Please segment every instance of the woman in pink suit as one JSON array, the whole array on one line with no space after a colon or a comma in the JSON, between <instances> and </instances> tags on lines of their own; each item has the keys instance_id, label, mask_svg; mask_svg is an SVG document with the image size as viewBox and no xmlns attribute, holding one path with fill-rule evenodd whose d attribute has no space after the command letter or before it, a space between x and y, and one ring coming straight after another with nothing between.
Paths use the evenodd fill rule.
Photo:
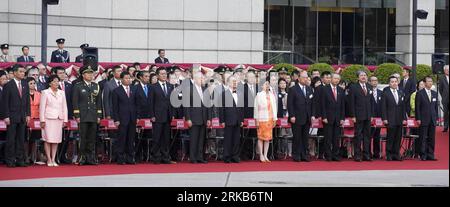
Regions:
<instances>
[{"instance_id":1,"label":"woman in pink suit","mask_svg":"<svg viewBox=\"0 0 450 207\"><path fill-rule=\"evenodd\" d=\"M52 75L49 79L49 88L41 92L41 100L39 113L40 117L42 132L42 136L45 142L45 149L46 155L48 159L47 165L53 167L59 166L55 161L58 144L62 142L62 138L64 123L68 123L68 116L66 99L64 91L58 89L60 80L57 75Z\"/></svg>"}]
</instances>

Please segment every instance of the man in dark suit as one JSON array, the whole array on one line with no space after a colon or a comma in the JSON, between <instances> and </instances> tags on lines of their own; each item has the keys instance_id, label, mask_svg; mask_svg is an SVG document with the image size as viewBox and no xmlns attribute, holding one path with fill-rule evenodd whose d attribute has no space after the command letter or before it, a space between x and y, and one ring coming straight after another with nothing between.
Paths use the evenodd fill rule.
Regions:
<instances>
[{"instance_id":1,"label":"man in dark suit","mask_svg":"<svg viewBox=\"0 0 450 207\"><path fill-rule=\"evenodd\" d=\"M59 85L59 89L65 92L66 99L67 105L68 116L69 120L74 118L73 112L72 93L72 84L67 81L66 82L67 76L63 67L58 66L53 68L52 69L53 74L57 75L61 81L60 81ZM71 163L72 161L66 159L65 155L67 151L67 149L71 143L67 143L62 145L62 146L64 146L59 148L60 152L59 152L62 156L62 160L61 158L60 162L65 163ZM68 142L68 136L65 136L63 142Z\"/></svg>"},{"instance_id":2,"label":"man in dark suit","mask_svg":"<svg viewBox=\"0 0 450 207\"><path fill-rule=\"evenodd\" d=\"M367 74L363 71L358 71L358 82L352 85L349 90L349 102L350 116L355 124L354 152L354 160L360 163L362 154L361 153L361 142L363 145L363 154L362 161L371 161L370 148L370 127L372 115L372 103L371 105L372 93L373 93L370 86L367 82Z\"/></svg>"},{"instance_id":3,"label":"man in dark suit","mask_svg":"<svg viewBox=\"0 0 450 207\"><path fill-rule=\"evenodd\" d=\"M308 162L310 161L307 150L308 148L308 140L312 114L312 103L314 95L312 89L307 84L308 75L306 71L301 72L298 80L298 84L290 88L288 94L288 108L289 118L292 125L293 134L294 136L292 146L293 158L295 162L303 161Z\"/></svg>"},{"instance_id":4,"label":"man in dark suit","mask_svg":"<svg viewBox=\"0 0 450 207\"><path fill-rule=\"evenodd\" d=\"M381 100L383 95L383 91L379 89L378 88L378 79L376 76L372 76L369 78L369 82L372 88L372 97L371 101L372 107L372 116L375 117L381 118L382 114L381 113ZM371 157L374 159L379 159L381 158L380 151L380 138L381 128L376 128L372 127L371 129L372 141L373 156Z\"/></svg>"},{"instance_id":5,"label":"man in dark suit","mask_svg":"<svg viewBox=\"0 0 450 207\"><path fill-rule=\"evenodd\" d=\"M389 79L389 87L386 87L383 92L382 103L382 118L384 123L387 127L387 134L386 157L389 162L393 160L397 161L401 161L400 151L402 136L403 125L403 121L407 119L406 108L405 109L406 103L409 103L405 97L404 93L400 90L398 90L398 81L397 77L391 76Z\"/></svg>"},{"instance_id":6,"label":"man in dark suit","mask_svg":"<svg viewBox=\"0 0 450 207\"><path fill-rule=\"evenodd\" d=\"M437 160L434 153L435 145L435 130L437 125L438 111L438 95L436 91L431 90L433 83L433 79L430 77L425 77L425 89L418 91L416 96L415 105L415 117L417 121L420 126L420 130L422 141L420 157L422 161L430 160L434 161Z\"/></svg>"},{"instance_id":7,"label":"man in dark suit","mask_svg":"<svg viewBox=\"0 0 450 207\"><path fill-rule=\"evenodd\" d=\"M65 39L64 38L60 38L56 40L58 48L58 49L53 51L51 55L51 62L54 63L69 63L70 61L70 56L68 51L64 50Z\"/></svg>"},{"instance_id":8,"label":"man in dark suit","mask_svg":"<svg viewBox=\"0 0 450 207\"><path fill-rule=\"evenodd\" d=\"M404 69L403 72L403 79L400 83L399 86L399 90L403 91L403 92L405 95L405 100L410 100L411 94L415 92L416 90L416 83L417 83L415 79L410 77L411 70L407 69ZM411 109L410 104L407 104L406 106L406 110L409 115L411 113Z\"/></svg>"},{"instance_id":9,"label":"man in dark suit","mask_svg":"<svg viewBox=\"0 0 450 207\"><path fill-rule=\"evenodd\" d=\"M223 99L220 105L219 116L220 123L224 126L224 163L239 163L240 161L239 154L241 133L240 132L242 125L243 127L244 113L244 107L243 92L238 90L238 81L235 76L229 76L226 81L228 85L223 93L224 93L222 97Z\"/></svg>"},{"instance_id":10,"label":"man in dark suit","mask_svg":"<svg viewBox=\"0 0 450 207\"><path fill-rule=\"evenodd\" d=\"M31 113L29 93L29 89L28 85L24 79L25 73L25 68L21 65L15 65L13 68L14 78L7 83L4 87L2 97L3 118L8 127L7 128L6 153L5 152L6 163L8 167L23 167L27 166L25 162L24 140L25 132L25 125L29 122Z\"/></svg>"},{"instance_id":11,"label":"man in dark suit","mask_svg":"<svg viewBox=\"0 0 450 207\"><path fill-rule=\"evenodd\" d=\"M122 72L122 68L117 65L112 67L113 78L109 81L105 83L103 90L103 104L105 116L107 119L111 119L113 111L112 102L112 91L114 90L121 85L121 81L120 77Z\"/></svg>"},{"instance_id":12,"label":"man in dark suit","mask_svg":"<svg viewBox=\"0 0 450 207\"><path fill-rule=\"evenodd\" d=\"M150 94L151 90L153 90L149 84L150 79L150 75L148 71L140 71L137 75L137 77L140 81L140 83L134 86L136 101L137 121L139 122L140 119L150 119L150 106L151 108ZM143 146L142 143L139 139L135 149L136 155L136 162L140 162L142 158L141 156L141 152L145 153L144 157L147 157L147 150L143 150L149 148L144 148L144 144ZM152 137L152 130L145 130L142 137L147 139ZM149 145L145 147L150 147Z\"/></svg>"},{"instance_id":13,"label":"man in dark suit","mask_svg":"<svg viewBox=\"0 0 450 207\"><path fill-rule=\"evenodd\" d=\"M37 89L39 92L48 88L48 77L47 70L46 66L41 63L40 62L37 66L39 70L39 76L37 82Z\"/></svg>"},{"instance_id":14,"label":"man in dark suit","mask_svg":"<svg viewBox=\"0 0 450 207\"><path fill-rule=\"evenodd\" d=\"M183 96L183 104L185 119L187 122L190 129L190 163L208 163L204 158L203 152L204 146L204 142L206 138L206 133L207 129L206 127L210 125L210 113L209 111L211 103L210 102L210 98L207 94L209 93L204 93L205 89L201 86L204 78L202 72L194 72L193 75L192 83L189 88L189 96Z\"/></svg>"},{"instance_id":15,"label":"man in dark suit","mask_svg":"<svg viewBox=\"0 0 450 207\"><path fill-rule=\"evenodd\" d=\"M17 58L17 62L34 62L34 61L33 57L29 56L29 48L28 46L24 46L23 45L22 50L23 55Z\"/></svg>"},{"instance_id":16,"label":"man in dark suit","mask_svg":"<svg viewBox=\"0 0 450 207\"><path fill-rule=\"evenodd\" d=\"M315 117L320 117L321 114L323 114L321 110L322 110L322 105L320 102L321 99L319 98L323 95L321 93L324 86L329 85L331 81L331 73L328 71L324 71L321 75L321 82L323 83L314 89L314 94L312 111L312 115Z\"/></svg>"},{"instance_id":17,"label":"man in dark suit","mask_svg":"<svg viewBox=\"0 0 450 207\"><path fill-rule=\"evenodd\" d=\"M170 95L174 87L167 82L167 71L163 66L157 69L156 73L158 76L158 82L152 86L152 89L150 93L150 99L151 103L150 110L150 116L152 120L153 124L153 136L152 157L155 164L163 163L164 164L175 164L175 162L171 161L171 158L169 154L170 136L170 126L172 118L172 106L170 102Z\"/></svg>"},{"instance_id":18,"label":"man in dark suit","mask_svg":"<svg viewBox=\"0 0 450 207\"><path fill-rule=\"evenodd\" d=\"M89 44L86 43L81 45L80 44L81 54L76 57L75 62L77 63L81 63L83 62L83 58L84 48L89 47Z\"/></svg>"},{"instance_id":19,"label":"man in dark suit","mask_svg":"<svg viewBox=\"0 0 450 207\"><path fill-rule=\"evenodd\" d=\"M135 164L134 155L134 144L136 132L136 124L137 118L135 96L135 91L132 90L131 83L131 75L127 72L122 72L120 77L122 81L122 85L118 87L112 92L113 108L113 112L112 117L116 125L119 129L118 143L117 150L117 163L121 165L126 164Z\"/></svg>"},{"instance_id":20,"label":"man in dark suit","mask_svg":"<svg viewBox=\"0 0 450 207\"><path fill-rule=\"evenodd\" d=\"M444 116L444 128L443 132L447 132L448 131L449 123L449 65L445 65L444 68L444 77L443 75L440 79L439 86L439 91L441 95L442 100L441 100L443 108Z\"/></svg>"},{"instance_id":21,"label":"man in dark suit","mask_svg":"<svg viewBox=\"0 0 450 207\"><path fill-rule=\"evenodd\" d=\"M250 69L246 75L247 77L247 83L245 83L243 88L244 92L244 96L245 118L254 118L254 100L258 91L259 91L258 86L256 83L256 78L255 71Z\"/></svg>"},{"instance_id":22,"label":"man in dark suit","mask_svg":"<svg viewBox=\"0 0 450 207\"><path fill-rule=\"evenodd\" d=\"M328 161L339 161L339 145L340 127L343 123L345 119L345 93L343 89L339 85L341 78L339 74L332 74L331 84L323 86L319 103L321 104L321 116L325 125L324 127L325 141L325 159Z\"/></svg>"},{"instance_id":23,"label":"man in dark suit","mask_svg":"<svg viewBox=\"0 0 450 207\"><path fill-rule=\"evenodd\" d=\"M3 101L2 96L4 88L4 87L8 81L7 75L8 77L8 75L5 70L0 70L0 119L3 120L4 118L3 113ZM0 150L0 163L3 163L4 159L4 147L1 147ZM6 140L6 132L2 131L0 133L0 140Z\"/></svg>"},{"instance_id":24,"label":"man in dark suit","mask_svg":"<svg viewBox=\"0 0 450 207\"><path fill-rule=\"evenodd\" d=\"M156 58L155 61L156 64L168 64L170 63L168 59L166 58L165 57L165 50L163 49L159 49L158 52L159 57Z\"/></svg>"}]
</instances>

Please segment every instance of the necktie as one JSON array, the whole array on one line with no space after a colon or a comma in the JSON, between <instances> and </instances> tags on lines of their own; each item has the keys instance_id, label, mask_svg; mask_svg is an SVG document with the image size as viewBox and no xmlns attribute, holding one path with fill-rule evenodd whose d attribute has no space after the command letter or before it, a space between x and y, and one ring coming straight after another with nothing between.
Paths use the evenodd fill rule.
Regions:
<instances>
[{"instance_id":1,"label":"necktie","mask_svg":"<svg viewBox=\"0 0 450 207\"><path fill-rule=\"evenodd\" d=\"M20 98L22 98L22 92L21 81L19 81L18 84L18 89Z\"/></svg>"},{"instance_id":2,"label":"necktie","mask_svg":"<svg viewBox=\"0 0 450 207\"><path fill-rule=\"evenodd\" d=\"M376 103L378 102L377 97L377 90L375 89L374 91L373 89L374 99Z\"/></svg>"},{"instance_id":3,"label":"necktie","mask_svg":"<svg viewBox=\"0 0 450 207\"><path fill-rule=\"evenodd\" d=\"M305 86L300 87L302 88L303 95L306 96Z\"/></svg>"},{"instance_id":4,"label":"necktie","mask_svg":"<svg viewBox=\"0 0 450 207\"><path fill-rule=\"evenodd\" d=\"M148 97L148 88L145 84L143 87L144 91L146 97Z\"/></svg>"},{"instance_id":5,"label":"necktie","mask_svg":"<svg viewBox=\"0 0 450 207\"><path fill-rule=\"evenodd\" d=\"M427 94L430 102L432 101L431 91L429 90L427 90Z\"/></svg>"},{"instance_id":6,"label":"necktie","mask_svg":"<svg viewBox=\"0 0 450 207\"><path fill-rule=\"evenodd\" d=\"M393 92L396 104L398 104L398 94L396 89L393 89Z\"/></svg>"},{"instance_id":7,"label":"necktie","mask_svg":"<svg viewBox=\"0 0 450 207\"><path fill-rule=\"evenodd\" d=\"M335 101L337 101L337 94L336 87L333 87L333 93Z\"/></svg>"},{"instance_id":8,"label":"necktie","mask_svg":"<svg viewBox=\"0 0 450 207\"><path fill-rule=\"evenodd\" d=\"M166 84L164 82L163 84L163 91L165 96L167 96Z\"/></svg>"},{"instance_id":9,"label":"necktie","mask_svg":"<svg viewBox=\"0 0 450 207\"><path fill-rule=\"evenodd\" d=\"M362 85L364 93L366 96L367 94L367 90L365 84Z\"/></svg>"},{"instance_id":10,"label":"necktie","mask_svg":"<svg viewBox=\"0 0 450 207\"><path fill-rule=\"evenodd\" d=\"M120 86L121 86L121 82L119 81L117 81L117 85Z\"/></svg>"},{"instance_id":11,"label":"necktie","mask_svg":"<svg viewBox=\"0 0 450 207\"><path fill-rule=\"evenodd\" d=\"M25 59L25 62L28 62L28 57L26 55L24 59Z\"/></svg>"},{"instance_id":12,"label":"necktie","mask_svg":"<svg viewBox=\"0 0 450 207\"><path fill-rule=\"evenodd\" d=\"M129 99L130 96L130 91L128 85L126 88L126 92Z\"/></svg>"},{"instance_id":13,"label":"necktie","mask_svg":"<svg viewBox=\"0 0 450 207\"><path fill-rule=\"evenodd\" d=\"M60 86L62 91L65 91L64 82L63 83L62 81Z\"/></svg>"}]
</instances>

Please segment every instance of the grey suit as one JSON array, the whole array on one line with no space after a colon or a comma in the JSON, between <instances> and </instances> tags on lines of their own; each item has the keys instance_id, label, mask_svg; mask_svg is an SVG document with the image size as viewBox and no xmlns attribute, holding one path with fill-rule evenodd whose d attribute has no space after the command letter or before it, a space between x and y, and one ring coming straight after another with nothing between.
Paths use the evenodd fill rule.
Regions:
<instances>
[{"instance_id":1,"label":"grey suit","mask_svg":"<svg viewBox=\"0 0 450 207\"><path fill-rule=\"evenodd\" d=\"M112 79L106 83L103 90L103 102L104 112L105 117L111 117L113 113L112 100L112 94L113 90L119 86L115 79Z\"/></svg>"}]
</instances>

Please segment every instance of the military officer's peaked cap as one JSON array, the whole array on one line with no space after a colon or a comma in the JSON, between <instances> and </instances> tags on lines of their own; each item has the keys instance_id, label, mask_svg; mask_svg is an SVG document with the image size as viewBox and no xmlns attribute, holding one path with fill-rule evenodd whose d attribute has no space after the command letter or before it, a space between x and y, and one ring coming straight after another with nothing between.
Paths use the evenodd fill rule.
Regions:
<instances>
[{"instance_id":1,"label":"military officer's peaked cap","mask_svg":"<svg viewBox=\"0 0 450 207\"><path fill-rule=\"evenodd\" d=\"M0 48L3 49L9 49L9 44L2 44L1 46L0 44Z\"/></svg>"},{"instance_id":2,"label":"military officer's peaked cap","mask_svg":"<svg viewBox=\"0 0 450 207\"><path fill-rule=\"evenodd\" d=\"M55 41L59 44L64 44L65 43L65 39L64 38L60 38Z\"/></svg>"}]
</instances>

